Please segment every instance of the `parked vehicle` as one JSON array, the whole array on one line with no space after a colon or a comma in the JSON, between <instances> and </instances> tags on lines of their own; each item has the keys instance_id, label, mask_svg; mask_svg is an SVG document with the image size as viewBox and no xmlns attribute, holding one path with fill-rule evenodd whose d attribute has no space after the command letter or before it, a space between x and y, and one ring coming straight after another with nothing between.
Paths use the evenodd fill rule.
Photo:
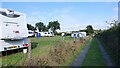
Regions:
<instances>
[{"instance_id":1,"label":"parked vehicle","mask_svg":"<svg viewBox=\"0 0 120 68\"><path fill-rule=\"evenodd\" d=\"M75 32L77 33L73 33L72 32L71 37L76 38L81 38L86 37L86 32Z\"/></svg>"},{"instance_id":2,"label":"parked vehicle","mask_svg":"<svg viewBox=\"0 0 120 68\"><path fill-rule=\"evenodd\" d=\"M0 52L3 51L16 49L21 48L28 47L28 37L27 39L28 35L28 32L26 19L26 15L23 13L18 12L8 9L4 9L0 8Z\"/></svg>"},{"instance_id":3,"label":"parked vehicle","mask_svg":"<svg viewBox=\"0 0 120 68\"><path fill-rule=\"evenodd\" d=\"M28 36L31 37L35 36L35 32L31 30L28 30Z\"/></svg>"},{"instance_id":4,"label":"parked vehicle","mask_svg":"<svg viewBox=\"0 0 120 68\"><path fill-rule=\"evenodd\" d=\"M61 33L61 36L65 36L65 33Z\"/></svg>"},{"instance_id":5,"label":"parked vehicle","mask_svg":"<svg viewBox=\"0 0 120 68\"><path fill-rule=\"evenodd\" d=\"M54 35L54 33L52 32L37 32L36 35L36 37L53 37Z\"/></svg>"}]
</instances>

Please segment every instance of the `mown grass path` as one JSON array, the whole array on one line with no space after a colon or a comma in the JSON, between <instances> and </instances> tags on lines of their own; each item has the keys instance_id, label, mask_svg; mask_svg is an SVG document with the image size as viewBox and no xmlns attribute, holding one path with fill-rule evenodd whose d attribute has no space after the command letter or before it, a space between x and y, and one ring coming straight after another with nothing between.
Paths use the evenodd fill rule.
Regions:
<instances>
[{"instance_id":1,"label":"mown grass path","mask_svg":"<svg viewBox=\"0 0 120 68\"><path fill-rule=\"evenodd\" d=\"M93 38L92 41L89 42L86 47L80 54L77 58L72 64L72 66L113 66L114 65L111 60L108 54L104 48L101 44L99 40L97 38Z\"/></svg>"},{"instance_id":2,"label":"mown grass path","mask_svg":"<svg viewBox=\"0 0 120 68\"><path fill-rule=\"evenodd\" d=\"M84 61L81 66L106 66L106 64L101 51L97 42L95 38L94 37L90 46L90 49L89 49L87 54L84 60Z\"/></svg>"},{"instance_id":3,"label":"mown grass path","mask_svg":"<svg viewBox=\"0 0 120 68\"><path fill-rule=\"evenodd\" d=\"M111 60L108 54L104 48L101 44L99 40L97 38L93 38L91 45L90 44L90 49L89 49L87 54L82 64L82 65L79 66L113 66L114 65Z\"/></svg>"}]
</instances>

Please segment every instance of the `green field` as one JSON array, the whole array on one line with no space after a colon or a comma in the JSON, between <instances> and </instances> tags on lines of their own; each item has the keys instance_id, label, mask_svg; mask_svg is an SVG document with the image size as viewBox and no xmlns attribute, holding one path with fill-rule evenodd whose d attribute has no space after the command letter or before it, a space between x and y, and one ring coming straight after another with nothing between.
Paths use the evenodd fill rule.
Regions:
<instances>
[{"instance_id":1,"label":"green field","mask_svg":"<svg viewBox=\"0 0 120 68\"><path fill-rule=\"evenodd\" d=\"M79 52L83 50L83 49L86 45L89 40L88 38L81 43L79 41L75 43L73 43L74 39L69 37L70 36L65 37L63 42L63 37L59 36L54 36L56 37L48 37L34 38L30 38L31 40L32 45L31 45L33 49L32 50L31 55L32 59L29 61L28 57L27 59L28 54L25 54L21 52L15 54L7 55L9 56L4 56L2 59L3 66L19 66L23 65L21 66L31 63L34 65L36 65L36 64L38 65L43 64L48 65L46 64L50 65L55 66L53 65L58 65L62 66L60 65L64 66L64 65L66 66L71 64L72 62L76 57ZM53 55L50 55L56 53L58 52L54 52L54 51L56 47L57 51L60 51L60 55L62 56L57 56L61 59L58 59L58 57L55 61L55 58L54 60L55 57L57 54ZM73 50L71 49L75 49L75 51ZM64 60L64 62L62 61L61 60ZM58 60L60 61L56 61L56 60ZM51 57L52 56L53 56L53 58ZM65 59L62 58L67 58ZM39 64L37 64L38 62ZM74 52L76 53L73 53Z\"/></svg>"},{"instance_id":2,"label":"green field","mask_svg":"<svg viewBox=\"0 0 120 68\"><path fill-rule=\"evenodd\" d=\"M84 61L82 65L83 66L106 66L106 65L101 52L99 47L98 44L94 38L93 38L92 42L90 46L90 49L89 49Z\"/></svg>"}]
</instances>

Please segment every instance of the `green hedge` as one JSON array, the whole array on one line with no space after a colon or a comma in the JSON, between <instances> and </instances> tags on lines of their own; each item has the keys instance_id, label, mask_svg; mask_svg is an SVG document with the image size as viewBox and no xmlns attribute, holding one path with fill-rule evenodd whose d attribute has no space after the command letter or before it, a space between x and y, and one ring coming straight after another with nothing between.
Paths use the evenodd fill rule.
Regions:
<instances>
[{"instance_id":1,"label":"green hedge","mask_svg":"<svg viewBox=\"0 0 120 68\"><path fill-rule=\"evenodd\" d=\"M100 39L101 39L101 41L106 45L104 46L109 48L109 50L114 54L111 54L116 56L114 56L115 60L114 60L117 65L120 65L120 58L119 60L120 54L120 23L116 25L107 30L103 30L105 31L98 33L100 34L95 35Z\"/></svg>"}]
</instances>

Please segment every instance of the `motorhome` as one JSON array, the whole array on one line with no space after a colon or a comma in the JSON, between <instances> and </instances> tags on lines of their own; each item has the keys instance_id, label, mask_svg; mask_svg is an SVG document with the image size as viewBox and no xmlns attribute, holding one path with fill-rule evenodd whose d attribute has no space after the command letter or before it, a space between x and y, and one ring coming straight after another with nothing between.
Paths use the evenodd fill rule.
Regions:
<instances>
[{"instance_id":1,"label":"motorhome","mask_svg":"<svg viewBox=\"0 0 120 68\"><path fill-rule=\"evenodd\" d=\"M21 48L27 47L29 46L28 43L28 37L27 39L28 35L28 32L26 19L26 15L23 13L18 12L8 9L6 9L0 8L0 52L3 51L16 49Z\"/></svg>"}]
</instances>

